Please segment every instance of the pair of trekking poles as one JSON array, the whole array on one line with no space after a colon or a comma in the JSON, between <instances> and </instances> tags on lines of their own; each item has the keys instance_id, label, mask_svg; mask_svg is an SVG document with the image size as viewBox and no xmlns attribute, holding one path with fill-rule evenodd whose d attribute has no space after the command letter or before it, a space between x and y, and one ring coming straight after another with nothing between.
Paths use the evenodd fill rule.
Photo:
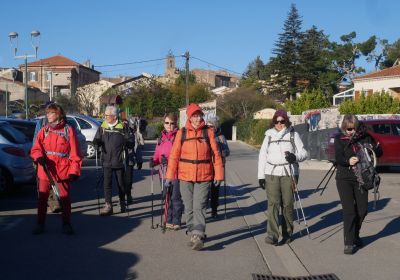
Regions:
<instances>
[{"instance_id":1,"label":"pair of trekking poles","mask_svg":"<svg viewBox=\"0 0 400 280\"><path fill-rule=\"evenodd\" d=\"M297 180L293 174L292 165L291 163L289 166L291 180L292 182L292 186L294 202L295 209L297 218L297 222L300 226L302 220L303 220L306 231L309 238L310 238L310 234L307 222L304 211L299 193L299 188L297 182ZM302 230L300 230L300 234L302 235ZM300 215L300 211L301 213L301 218ZM299 208L300 206L300 210L299 212Z\"/></svg>"},{"instance_id":2,"label":"pair of trekking poles","mask_svg":"<svg viewBox=\"0 0 400 280\"><path fill-rule=\"evenodd\" d=\"M97 200L98 210L98 214L101 215L100 210L100 203L99 186L104 179L104 175L103 171L100 175L99 169L100 171L100 167L98 163L98 153L102 154L101 153L101 148L99 151L96 147L95 152L95 156L96 172L96 176L97 180L95 189L96 189ZM123 204L124 202L126 207L127 216L129 217L130 216L129 212L130 212L128 203L125 203L125 201L125 196L124 199ZM126 166L125 164L125 168L127 168ZM125 182L122 183L125 184Z\"/></svg>"},{"instance_id":3,"label":"pair of trekking poles","mask_svg":"<svg viewBox=\"0 0 400 280\"><path fill-rule=\"evenodd\" d=\"M155 169L151 168L151 229L155 229L159 227L161 227L162 232L165 233L166 231L166 223L168 216L169 207L171 202L171 186L164 186L164 182L165 174L166 167L162 164L160 165L161 183L161 192L160 215L160 223L155 225L154 224L154 174L154 170ZM165 189L165 195L164 192L164 187ZM164 212L163 210L162 212L163 208L164 206Z\"/></svg>"}]
</instances>

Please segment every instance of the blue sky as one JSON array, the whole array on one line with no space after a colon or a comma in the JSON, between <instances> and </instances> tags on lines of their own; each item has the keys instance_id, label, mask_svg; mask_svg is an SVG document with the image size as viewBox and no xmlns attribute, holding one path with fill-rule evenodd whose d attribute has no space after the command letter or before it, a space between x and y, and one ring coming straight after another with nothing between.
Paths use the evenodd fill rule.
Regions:
<instances>
[{"instance_id":1,"label":"blue sky","mask_svg":"<svg viewBox=\"0 0 400 280\"><path fill-rule=\"evenodd\" d=\"M81 63L89 58L94 65L112 64L163 58L170 50L176 55L180 55L187 51L193 56L236 72L242 73L250 62L259 54L265 63L269 57L287 16L291 3L295 3L303 20L303 31L314 25L329 35L331 40L338 41L341 35L357 31L357 41L365 40L372 35L387 39L392 42L400 38L398 26L398 12L400 8L400 2L396 0L379 1L367 0L328 1L318 0L288 1L284 0L278 1L256 0L252 1L226 0L170 1L74 0L62 1L38 0L34 1L20 0L17 5L12 1L5 1L1 3L0 50L0 67L13 67L21 64L23 60L14 60L8 39L8 32L15 31L19 33L19 54L32 53L29 36L31 30L38 30L42 33L39 51L39 59L60 54ZM98 68L104 76L127 75L135 75L144 72L159 74L164 71L164 61L150 63L102 68ZM191 59L190 68L216 69L211 65ZM181 58L177 58L177 67L184 68L184 60ZM373 70L373 66L359 61L369 71Z\"/></svg>"}]
</instances>

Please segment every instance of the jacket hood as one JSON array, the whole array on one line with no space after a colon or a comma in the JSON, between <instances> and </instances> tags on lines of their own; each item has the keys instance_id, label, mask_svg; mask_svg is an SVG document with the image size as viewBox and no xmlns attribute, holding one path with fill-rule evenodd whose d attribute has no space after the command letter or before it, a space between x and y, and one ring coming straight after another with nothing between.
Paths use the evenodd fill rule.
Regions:
<instances>
[{"instance_id":1,"label":"jacket hood","mask_svg":"<svg viewBox=\"0 0 400 280\"><path fill-rule=\"evenodd\" d=\"M199 111L203 116L204 114L200 106L194 103L192 103L187 107L186 111L187 119L188 119L197 111Z\"/></svg>"}]
</instances>

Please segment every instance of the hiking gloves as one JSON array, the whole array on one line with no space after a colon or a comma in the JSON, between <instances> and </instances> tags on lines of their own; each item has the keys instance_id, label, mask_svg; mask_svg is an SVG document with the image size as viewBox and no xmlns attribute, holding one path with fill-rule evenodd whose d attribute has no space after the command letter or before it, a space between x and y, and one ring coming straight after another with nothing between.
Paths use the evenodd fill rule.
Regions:
<instances>
[{"instance_id":1,"label":"hiking gloves","mask_svg":"<svg viewBox=\"0 0 400 280\"><path fill-rule=\"evenodd\" d=\"M294 154L287 151L285 153L285 159L286 159L288 163L292 164L296 162L296 156Z\"/></svg>"},{"instance_id":2,"label":"hiking gloves","mask_svg":"<svg viewBox=\"0 0 400 280\"><path fill-rule=\"evenodd\" d=\"M172 180L170 179L165 179L164 185L165 187L169 187L172 186Z\"/></svg>"},{"instance_id":3,"label":"hiking gloves","mask_svg":"<svg viewBox=\"0 0 400 280\"><path fill-rule=\"evenodd\" d=\"M144 163L140 162L137 162L137 169L140 170L142 169L142 164Z\"/></svg>"},{"instance_id":4,"label":"hiking gloves","mask_svg":"<svg viewBox=\"0 0 400 280\"><path fill-rule=\"evenodd\" d=\"M44 157L40 157L36 159L36 163L41 165L44 166L46 162L45 158Z\"/></svg>"},{"instance_id":5,"label":"hiking gloves","mask_svg":"<svg viewBox=\"0 0 400 280\"><path fill-rule=\"evenodd\" d=\"M266 185L265 179L259 179L259 187L265 190L265 183Z\"/></svg>"},{"instance_id":6,"label":"hiking gloves","mask_svg":"<svg viewBox=\"0 0 400 280\"><path fill-rule=\"evenodd\" d=\"M164 156L166 155L162 155L161 158L161 164L163 165L167 165L168 163L168 161L166 157Z\"/></svg>"}]
</instances>

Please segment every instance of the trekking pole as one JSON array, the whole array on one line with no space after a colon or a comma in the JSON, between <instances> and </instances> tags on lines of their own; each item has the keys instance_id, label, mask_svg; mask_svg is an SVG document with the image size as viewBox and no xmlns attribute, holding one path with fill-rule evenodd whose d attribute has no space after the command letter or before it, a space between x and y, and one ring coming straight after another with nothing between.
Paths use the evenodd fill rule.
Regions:
<instances>
[{"instance_id":1,"label":"trekking pole","mask_svg":"<svg viewBox=\"0 0 400 280\"><path fill-rule=\"evenodd\" d=\"M95 156L96 172L97 181L96 184L96 192L97 198L98 210L99 216L100 214L100 201L99 194L98 185L100 181L99 171L98 164L98 149L96 148L95 152Z\"/></svg>"},{"instance_id":2,"label":"trekking pole","mask_svg":"<svg viewBox=\"0 0 400 280\"><path fill-rule=\"evenodd\" d=\"M297 222L299 226L301 224L298 208L298 203L296 198L295 191L293 191L294 204L297 218ZM302 232L302 228L300 231L301 236L302 234L303 236Z\"/></svg>"},{"instance_id":3,"label":"trekking pole","mask_svg":"<svg viewBox=\"0 0 400 280\"><path fill-rule=\"evenodd\" d=\"M330 175L323 188L320 195L322 195L327 186L327 185L329 182L336 169L336 163L332 162L332 165L328 171L322 179L316 188L313 193L315 193L319 190L320 186L321 186L328 175L330 174Z\"/></svg>"},{"instance_id":4,"label":"trekking pole","mask_svg":"<svg viewBox=\"0 0 400 280\"><path fill-rule=\"evenodd\" d=\"M127 161L128 159L126 147L124 147L123 155L124 167L124 175L122 179L123 188L124 192L124 197L122 203L124 203L125 207L126 207L127 217L131 216L130 215L129 211L130 212L128 203L125 201L126 195L126 187L125 176L129 167L129 165Z\"/></svg>"},{"instance_id":5,"label":"trekking pole","mask_svg":"<svg viewBox=\"0 0 400 280\"><path fill-rule=\"evenodd\" d=\"M151 168L151 229L156 229L158 225L156 226L154 226L154 182L153 178L154 170L155 169Z\"/></svg>"},{"instance_id":6,"label":"trekking pole","mask_svg":"<svg viewBox=\"0 0 400 280\"><path fill-rule=\"evenodd\" d=\"M292 164L290 164L289 169L290 170L290 174L291 178L295 193L296 193L298 202L299 204L302 215L302 216L307 233L309 238L311 238L310 235L306 218L304 212L300 196L298 190L298 186L293 174L292 168Z\"/></svg>"},{"instance_id":7,"label":"trekking pole","mask_svg":"<svg viewBox=\"0 0 400 280\"><path fill-rule=\"evenodd\" d=\"M161 177L161 196L160 201L160 226L163 231L166 229L163 226L163 213L164 197L164 169L162 164L160 165Z\"/></svg>"},{"instance_id":8,"label":"trekking pole","mask_svg":"<svg viewBox=\"0 0 400 280\"><path fill-rule=\"evenodd\" d=\"M227 217L226 212L226 175L225 168L225 164L223 165L224 171L224 219L228 218Z\"/></svg>"},{"instance_id":9,"label":"trekking pole","mask_svg":"<svg viewBox=\"0 0 400 280\"><path fill-rule=\"evenodd\" d=\"M61 211L64 212L63 205L61 202L59 191L59 189L58 185L53 178L50 173L48 169L47 163L45 162L43 166L43 168L48 179L50 183L52 189L60 205Z\"/></svg>"}]
</instances>

